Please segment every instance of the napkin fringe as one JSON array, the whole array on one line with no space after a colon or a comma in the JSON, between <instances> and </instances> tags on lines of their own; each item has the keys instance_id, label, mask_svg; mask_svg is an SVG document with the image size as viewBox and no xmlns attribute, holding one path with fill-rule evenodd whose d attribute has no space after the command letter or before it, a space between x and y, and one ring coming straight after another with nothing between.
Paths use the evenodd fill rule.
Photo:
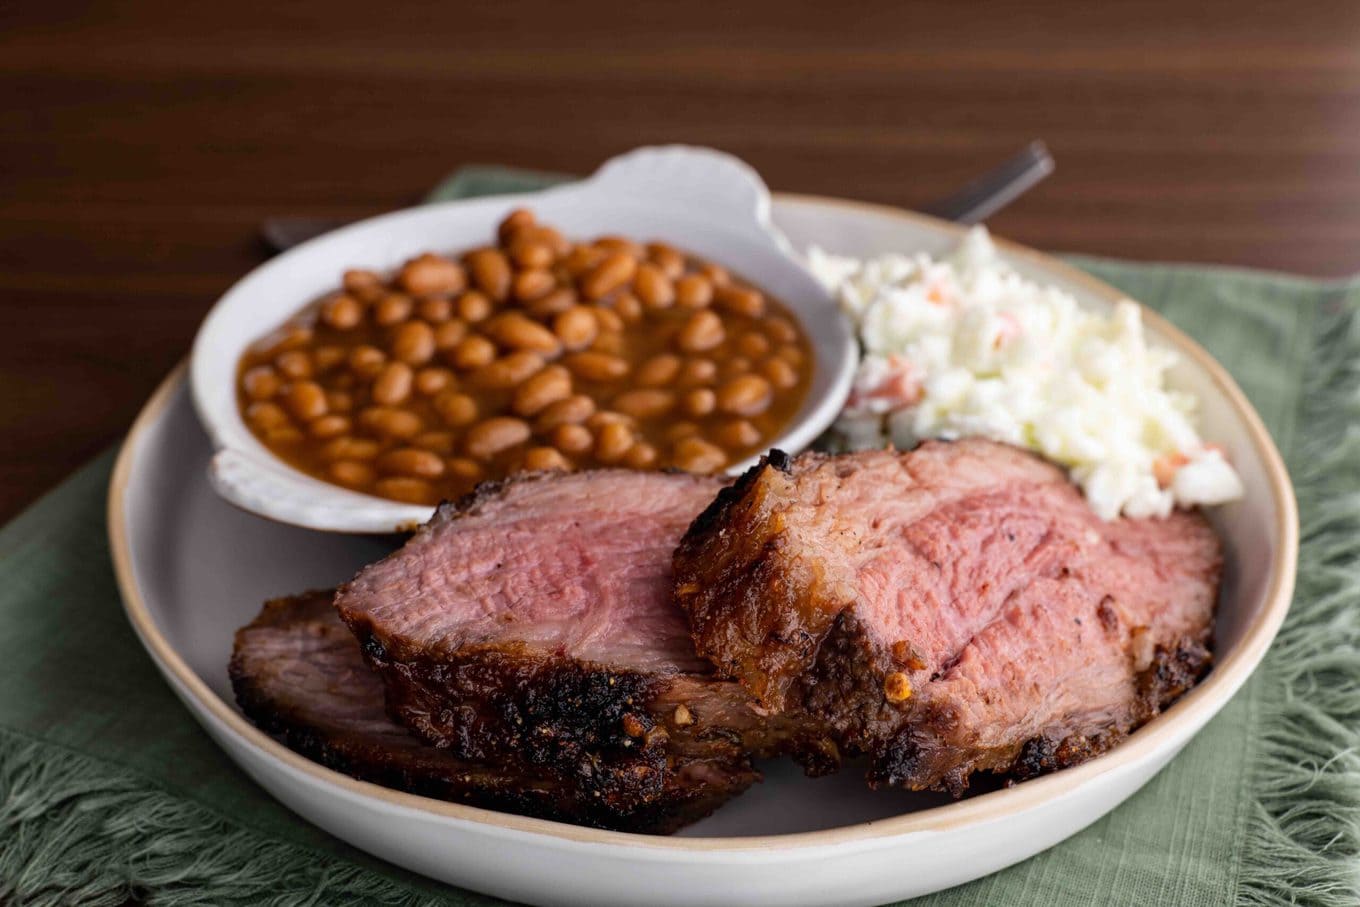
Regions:
<instances>
[{"instance_id":1,"label":"napkin fringe","mask_svg":"<svg viewBox=\"0 0 1360 907\"><path fill-rule=\"evenodd\" d=\"M59 747L0 730L0 841L0 903L30 905L121 905L131 900L168 907L323 904L339 890L349 904L416 905L430 901L362 866L262 835L156 786L122 768Z\"/></svg>"},{"instance_id":2,"label":"napkin fringe","mask_svg":"<svg viewBox=\"0 0 1360 907\"><path fill-rule=\"evenodd\" d=\"M1251 788L1257 791L1241 856L1238 902L1252 905L1305 904L1320 907L1353 907L1360 902L1360 692L1353 680L1360 675L1360 309L1341 298L1339 306L1320 308L1313 357L1304 380L1300 425L1308 426L1309 436L1300 440L1292 467L1302 517L1297 590L1291 615L1271 651L1266 665L1268 689L1261 702L1266 729Z\"/></svg>"}]
</instances>

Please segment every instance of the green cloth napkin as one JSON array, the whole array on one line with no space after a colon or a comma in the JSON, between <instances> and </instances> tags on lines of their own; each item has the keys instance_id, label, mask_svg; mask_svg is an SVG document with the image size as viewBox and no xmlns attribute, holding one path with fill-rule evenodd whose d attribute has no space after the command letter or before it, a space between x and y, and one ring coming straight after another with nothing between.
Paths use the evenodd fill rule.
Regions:
<instances>
[{"instance_id":1,"label":"green cloth napkin","mask_svg":"<svg viewBox=\"0 0 1360 907\"><path fill-rule=\"evenodd\" d=\"M1204 344L1237 377L1285 454L1299 494L1303 529L1298 592L1282 633L1263 665L1228 707L1150 784L1088 830L1016 867L916 902L921 905L1083 905L1360 904L1360 408L1360 285L1206 268L1130 264L1081 258L1074 263L1168 316ZM359 903L483 905L493 899L439 885L365 856L298 819L259 790L209 741L159 677L123 617L109 561L103 514L111 454L88 465L0 532L0 904L314 904ZM432 200L537 188L554 177L492 168L468 168L437 188Z\"/></svg>"}]
</instances>

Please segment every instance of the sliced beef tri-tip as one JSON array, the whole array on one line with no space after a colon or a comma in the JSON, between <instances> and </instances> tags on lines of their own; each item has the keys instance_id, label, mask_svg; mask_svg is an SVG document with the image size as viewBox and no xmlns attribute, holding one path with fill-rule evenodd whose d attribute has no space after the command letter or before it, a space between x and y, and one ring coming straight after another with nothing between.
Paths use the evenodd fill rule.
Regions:
<instances>
[{"instance_id":1,"label":"sliced beef tri-tip","mask_svg":"<svg viewBox=\"0 0 1360 907\"><path fill-rule=\"evenodd\" d=\"M445 505L400 551L360 572L337 596L336 607L384 684L389 711L419 738L464 761L553 771L625 824L627 816L671 805L671 811L694 819L757 780L750 758L790 748L820 754L827 744L812 739L790 742L790 736L812 737L808 722L764 719L739 684L716 676L711 665L695 654L686 623L671 598L673 549L688 525L725 483L721 478L606 470L571 474L531 475L486 486L456 504Z\"/></svg>"},{"instance_id":2,"label":"sliced beef tri-tip","mask_svg":"<svg viewBox=\"0 0 1360 907\"><path fill-rule=\"evenodd\" d=\"M1219 540L1200 514L1179 512L1165 519L1100 521L1060 469L1020 449L987 441L928 442L910 453L879 451L837 456L772 454L720 495L689 529L675 554L675 598L688 616L698 652L745 686L771 714L829 729L841 748L871 755L870 783L962 792L974 771L985 770L1022 778L1080 762L1109 748L1189 688L1206 669L1221 562Z\"/></svg>"}]
</instances>

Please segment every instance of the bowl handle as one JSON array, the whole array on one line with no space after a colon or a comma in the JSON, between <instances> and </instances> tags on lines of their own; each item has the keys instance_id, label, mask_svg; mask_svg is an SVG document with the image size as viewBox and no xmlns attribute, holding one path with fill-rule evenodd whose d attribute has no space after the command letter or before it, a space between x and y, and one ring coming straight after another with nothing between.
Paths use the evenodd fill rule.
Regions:
<instances>
[{"instance_id":1,"label":"bowl handle","mask_svg":"<svg viewBox=\"0 0 1360 907\"><path fill-rule=\"evenodd\" d=\"M684 145L643 147L612 158L599 167L584 183L563 187L564 191L589 188L592 192L603 188L612 194L658 200L701 211L707 217L719 220L730 226L745 228L775 241L782 251L790 253L792 248L771 223L771 199L769 190L755 170L735 156L711 149Z\"/></svg>"}]
</instances>

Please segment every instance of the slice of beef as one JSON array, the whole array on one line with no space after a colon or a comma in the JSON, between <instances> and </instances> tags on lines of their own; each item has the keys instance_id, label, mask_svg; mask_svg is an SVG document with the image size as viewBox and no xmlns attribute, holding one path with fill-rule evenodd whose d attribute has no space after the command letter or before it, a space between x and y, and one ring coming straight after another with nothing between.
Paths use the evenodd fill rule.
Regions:
<instances>
[{"instance_id":1,"label":"slice of beef","mask_svg":"<svg viewBox=\"0 0 1360 907\"><path fill-rule=\"evenodd\" d=\"M1221 563L1220 542L1200 514L1179 512L1166 519L1100 521L1061 470L1020 449L986 441L928 442L911 453L880 451L834 456L807 454L792 460L776 451L720 495L687 532L675 555L676 599L689 618L697 651L746 686L773 713L827 723L843 748L873 756L870 783L962 791L972 771L987 770L1024 777L1083 761L1113 745L1189 688L1205 670Z\"/></svg>"},{"instance_id":2,"label":"slice of beef","mask_svg":"<svg viewBox=\"0 0 1360 907\"><path fill-rule=\"evenodd\" d=\"M365 663L357 643L333 608L334 592L314 592L268 602L255 621L238 631L229 670L237 700L245 714L262 729L302 755L347 775L404 791L485 808L611 829L667 833L710 812L724 797L686 789L626 813L619 813L573 781L549 769L527 770L519 763L462 761L447 750L425 745L385 714L382 684Z\"/></svg>"},{"instance_id":3,"label":"slice of beef","mask_svg":"<svg viewBox=\"0 0 1360 907\"><path fill-rule=\"evenodd\" d=\"M419 737L465 760L552 768L620 815L686 796L711 804L744 789L758 777L749 758L782 747L785 721L764 722L739 684L716 677L710 664L695 655L685 620L671 599L671 553L686 527L724 484L719 478L607 470L581 473L532 475L481 488L457 504L445 505L400 551L362 571L337 596L337 608L385 684L389 711Z\"/></svg>"}]
</instances>

